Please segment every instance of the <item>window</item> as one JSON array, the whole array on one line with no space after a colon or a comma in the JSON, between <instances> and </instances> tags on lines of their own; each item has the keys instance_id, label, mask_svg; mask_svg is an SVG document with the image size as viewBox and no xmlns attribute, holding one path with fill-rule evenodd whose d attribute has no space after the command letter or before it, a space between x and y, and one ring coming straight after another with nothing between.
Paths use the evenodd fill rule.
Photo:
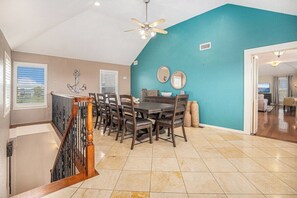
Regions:
<instances>
[{"instance_id":1,"label":"window","mask_svg":"<svg viewBox=\"0 0 297 198\"><path fill-rule=\"evenodd\" d=\"M43 64L26 63L16 62L14 64L14 109L38 108L46 108L47 104L47 65Z\"/></svg>"},{"instance_id":2,"label":"window","mask_svg":"<svg viewBox=\"0 0 297 198\"><path fill-rule=\"evenodd\" d=\"M100 93L118 93L118 71L106 70L100 70Z\"/></svg>"},{"instance_id":3,"label":"window","mask_svg":"<svg viewBox=\"0 0 297 198\"><path fill-rule=\"evenodd\" d=\"M10 112L11 104L11 60L9 55L5 52L5 70L4 79L5 77L4 86L4 117Z\"/></svg>"}]
</instances>

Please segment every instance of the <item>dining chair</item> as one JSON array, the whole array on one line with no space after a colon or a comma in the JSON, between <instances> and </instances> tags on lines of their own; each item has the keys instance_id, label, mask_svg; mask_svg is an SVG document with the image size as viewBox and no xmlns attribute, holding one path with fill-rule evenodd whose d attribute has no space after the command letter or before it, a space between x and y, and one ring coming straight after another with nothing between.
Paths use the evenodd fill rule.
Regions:
<instances>
[{"instance_id":1,"label":"dining chair","mask_svg":"<svg viewBox=\"0 0 297 198\"><path fill-rule=\"evenodd\" d=\"M152 122L148 119L137 117L135 112L134 107L133 97L129 95L120 95L120 100L122 108L124 121L123 122L123 127L121 141L122 144L126 131L127 130L132 130L132 140L131 149L132 151L134 147L137 134L138 131L144 129L148 129L150 143L152 143Z\"/></svg>"},{"instance_id":2,"label":"dining chair","mask_svg":"<svg viewBox=\"0 0 297 198\"><path fill-rule=\"evenodd\" d=\"M92 103L93 117L97 116L96 117L96 119L94 127L95 128L97 127L98 121L100 115L99 106L97 101L96 94L94 93L89 93L89 97L93 98Z\"/></svg>"},{"instance_id":3,"label":"dining chair","mask_svg":"<svg viewBox=\"0 0 297 198\"><path fill-rule=\"evenodd\" d=\"M118 102L116 94L108 94L108 98L110 111L110 124L108 136L111 132L113 127L116 126L117 130L116 140L117 142L120 131L123 119L123 118L120 111Z\"/></svg>"},{"instance_id":4,"label":"dining chair","mask_svg":"<svg viewBox=\"0 0 297 198\"><path fill-rule=\"evenodd\" d=\"M100 130L101 124L104 124L104 128L103 133L107 132L106 131L107 126L111 125L110 124L110 113L109 108L107 103L108 97L107 99L105 94L99 94L98 92L97 96L99 105L100 113L100 117L98 130L99 128Z\"/></svg>"},{"instance_id":5,"label":"dining chair","mask_svg":"<svg viewBox=\"0 0 297 198\"><path fill-rule=\"evenodd\" d=\"M158 141L159 138L168 141L170 140L159 137L159 135L160 127L167 128L169 137L171 133L173 146L176 147L175 137L183 137L187 143L187 139L184 126L184 120L188 98L188 95L178 95L175 97L174 108L171 110L166 110L162 112L169 116L167 116L160 119L156 121L156 140ZM174 130L174 129L179 127L182 127L183 136L175 135Z\"/></svg>"}]
</instances>

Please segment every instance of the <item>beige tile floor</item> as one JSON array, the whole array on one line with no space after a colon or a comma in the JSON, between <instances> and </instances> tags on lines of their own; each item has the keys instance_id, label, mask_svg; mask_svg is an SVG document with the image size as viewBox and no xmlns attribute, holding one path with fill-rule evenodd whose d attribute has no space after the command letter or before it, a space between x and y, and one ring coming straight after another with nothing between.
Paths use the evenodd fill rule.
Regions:
<instances>
[{"instance_id":1,"label":"beige tile floor","mask_svg":"<svg viewBox=\"0 0 297 198\"><path fill-rule=\"evenodd\" d=\"M94 136L96 168L100 175L75 185L51 194L46 197L98 197L102 198L113 197L169 198L181 198L185 197L194 198L221 197L244 198L262 197L281 198L297 198L297 144L260 137L241 134L210 128L186 128L189 142L185 142L182 138L177 138L177 147L173 148L172 144L163 140L155 141L151 145L147 142L135 146L134 151L130 150L131 139L127 139L121 144L115 141L115 133L110 136L103 135L102 131L94 130ZM177 128L177 133L182 132Z\"/></svg>"}]
</instances>

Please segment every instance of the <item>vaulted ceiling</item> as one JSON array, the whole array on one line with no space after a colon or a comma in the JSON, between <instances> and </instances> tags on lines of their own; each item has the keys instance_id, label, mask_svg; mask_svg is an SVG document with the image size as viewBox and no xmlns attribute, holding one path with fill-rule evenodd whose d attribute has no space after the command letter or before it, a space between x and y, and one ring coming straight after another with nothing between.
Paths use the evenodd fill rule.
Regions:
<instances>
[{"instance_id":1,"label":"vaulted ceiling","mask_svg":"<svg viewBox=\"0 0 297 198\"><path fill-rule=\"evenodd\" d=\"M99 0L101 7L94 7L94 0L0 0L0 27L13 50L18 51L41 54L104 62L114 63L126 65L130 65L141 51L148 41L141 39L137 32L125 33L124 30L136 28L130 21L131 18L137 18L144 22L145 16L145 8L143 0ZM151 22L161 18L167 19L165 24L159 26L162 28L167 28L195 16L229 3L283 13L297 15L297 0L210 0L151 0L149 7L149 21Z\"/></svg>"}]
</instances>

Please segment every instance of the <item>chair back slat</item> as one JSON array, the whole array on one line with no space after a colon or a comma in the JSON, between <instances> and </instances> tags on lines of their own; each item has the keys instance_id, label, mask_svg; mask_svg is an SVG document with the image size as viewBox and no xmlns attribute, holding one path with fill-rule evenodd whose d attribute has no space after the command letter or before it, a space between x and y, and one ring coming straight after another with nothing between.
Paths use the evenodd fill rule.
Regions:
<instances>
[{"instance_id":1,"label":"chair back slat","mask_svg":"<svg viewBox=\"0 0 297 198\"><path fill-rule=\"evenodd\" d=\"M118 104L117 95L115 94L108 94L108 99L109 103L110 113L112 117L114 116L119 118L120 116L119 106Z\"/></svg>"},{"instance_id":2,"label":"chair back slat","mask_svg":"<svg viewBox=\"0 0 297 198\"><path fill-rule=\"evenodd\" d=\"M99 107L100 113L105 113L107 116L109 113L109 109L107 103L108 98L106 98L106 94L102 94L98 93L97 95Z\"/></svg>"},{"instance_id":3,"label":"chair back slat","mask_svg":"<svg viewBox=\"0 0 297 198\"><path fill-rule=\"evenodd\" d=\"M89 93L89 97L93 98L92 102L93 108L92 107L93 111L94 112L98 113L99 112L99 108L96 95L95 93Z\"/></svg>"},{"instance_id":4,"label":"chair back slat","mask_svg":"<svg viewBox=\"0 0 297 198\"><path fill-rule=\"evenodd\" d=\"M173 120L174 121L181 119L182 119L183 122L184 120L185 115L186 111L186 108L188 100L188 95L177 95L175 101L174 109Z\"/></svg>"},{"instance_id":5,"label":"chair back slat","mask_svg":"<svg viewBox=\"0 0 297 198\"><path fill-rule=\"evenodd\" d=\"M133 124L134 127L136 127L136 118L134 108L133 97L130 95L120 95L120 100L122 108L124 120L130 120Z\"/></svg>"},{"instance_id":6,"label":"chair back slat","mask_svg":"<svg viewBox=\"0 0 297 198\"><path fill-rule=\"evenodd\" d=\"M170 116L167 116L167 119L170 119L172 123L173 123L178 120L182 120L182 124L183 123L186 110L186 107L188 99L188 95L177 95L175 98L173 105L174 105L174 108L170 110L166 110L162 112Z\"/></svg>"}]
</instances>

